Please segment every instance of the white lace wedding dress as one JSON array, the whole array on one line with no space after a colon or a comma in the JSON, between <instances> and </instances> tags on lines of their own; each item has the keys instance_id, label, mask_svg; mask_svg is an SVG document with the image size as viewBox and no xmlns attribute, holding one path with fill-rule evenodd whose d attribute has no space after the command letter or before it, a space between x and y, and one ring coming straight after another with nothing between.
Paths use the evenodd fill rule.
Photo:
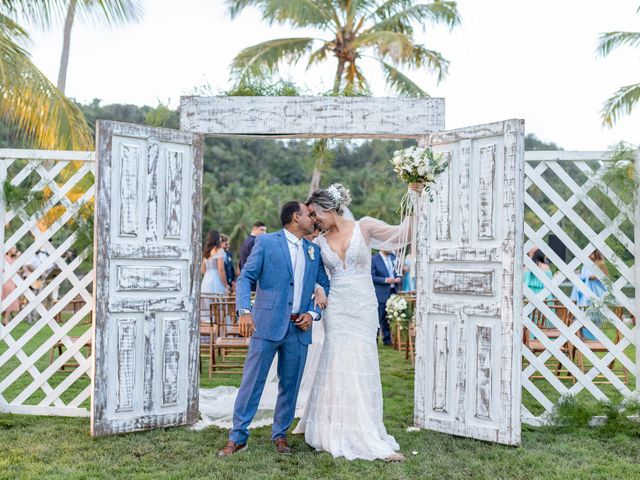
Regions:
<instances>
[{"instance_id":1,"label":"white lace wedding dress","mask_svg":"<svg viewBox=\"0 0 640 480\"><path fill-rule=\"evenodd\" d=\"M376 297L371 275L371 248L390 249L399 247L400 239L407 237L402 230L407 226L394 227L366 216L354 225L352 237L343 260L334 252L322 236L319 240L323 261L330 275L331 286L327 306L322 319L325 335L323 347L304 413L294 433L304 433L306 443L318 450L326 451L337 457L374 460L392 457L399 446L393 437L387 434L383 421L383 403L377 346L378 314Z\"/></svg>"}]
</instances>

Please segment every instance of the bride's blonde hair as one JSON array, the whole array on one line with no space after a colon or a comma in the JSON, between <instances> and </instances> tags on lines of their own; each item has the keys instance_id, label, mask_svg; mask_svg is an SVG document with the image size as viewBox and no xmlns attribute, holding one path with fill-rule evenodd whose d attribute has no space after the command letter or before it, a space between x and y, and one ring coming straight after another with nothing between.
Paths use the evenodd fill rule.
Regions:
<instances>
[{"instance_id":1,"label":"bride's blonde hair","mask_svg":"<svg viewBox=\"0 0 640 480\"><path fill-rule=\"evenodd\" d=\"M344 215L345 211L352 201L350 191L341 184L335 183L324 189L319 189L313 192L309 198L305 203L308 206L312 204L319 206L323 211L334 211L339 215Z\"/></svg>"}]
</instances>

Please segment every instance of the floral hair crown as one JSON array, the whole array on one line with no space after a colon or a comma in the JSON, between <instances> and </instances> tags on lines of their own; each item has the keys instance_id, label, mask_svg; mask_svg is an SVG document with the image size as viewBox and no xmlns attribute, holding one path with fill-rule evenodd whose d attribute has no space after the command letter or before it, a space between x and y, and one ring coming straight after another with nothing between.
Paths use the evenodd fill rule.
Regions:
<instances>
[{"instance_id":1,"label":"floral hair crown","mask_svg":"<svg viewBox=\"0 0 640 480\"><path fill-rule=\"evenodd\" d=\"M326 191L332 198L334 202L338 205L340 204L342 200L342 196L341 194L335 185L336 184L333 184L327 188Z\"/></svg>"}]
</instances>

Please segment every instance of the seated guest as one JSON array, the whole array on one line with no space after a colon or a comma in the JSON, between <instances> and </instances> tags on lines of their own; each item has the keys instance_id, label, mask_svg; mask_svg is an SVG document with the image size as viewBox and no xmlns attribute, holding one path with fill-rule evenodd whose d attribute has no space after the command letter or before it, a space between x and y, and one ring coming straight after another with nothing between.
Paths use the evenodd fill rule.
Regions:
<instances>
[{"instance_id":1,"label":"seated guest","mask_svg":"<svg viewBox=\"0 0 640 480\"><path fill-rule=\"evenodd\" d=\"M382 251L372 257L371 270L374 285L378 302L378 307L380 331L382 336L383 344L388 346L392 345L390 326L386 317L386 303L390 296L397 293L401 282L401 276L396 274L394 267L396 256L390 252Z\"/></svg>"},{"instance_id":2,"label":"seated guest","mask_svg":"<svg viewBox=\"0 0 640 480\"><path fill-rule=\"evenodd\" d=\"M546 256L539 248L534 248L527 254L532 260L544 273L550 280L553 276L553 275ZM524 279L525 284L535 295L545 288L543 282L537 277L535 273L530 271L525 266ZM550 301L553 297L550 293L546 298Z\"/></svg>"}]
</instances>

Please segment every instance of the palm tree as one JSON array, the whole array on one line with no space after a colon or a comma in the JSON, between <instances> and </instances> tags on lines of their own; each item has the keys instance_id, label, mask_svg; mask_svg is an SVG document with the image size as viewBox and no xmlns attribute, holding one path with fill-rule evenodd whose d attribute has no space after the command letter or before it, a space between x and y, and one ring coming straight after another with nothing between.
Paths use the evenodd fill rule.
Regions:
<instances>
[{"instance_id":1,"label":"palm tree","mask_svg":"<svg viewBox=\"0 0 640 480\"><path fill-rule=\"evenodd\" d=\"M601 112L601 118L604 125L611 127L624 115L629 115L640 98L640 83L620 87L605 103ZM610 52L619 47L628 46L637 48L640 47L640 32L630 32L616 31L602 34L599 38L599 43L597 49L597 53L602 57L606 57ZM640 6L636 12L640 13Z\"/></svg>"},{"instance_id":2,"label":"palm tree","mask_svg":"<svg viewBox=\"0 0 640 480\"><path fill-rule=\"evenodd\" d=\"M369 91L368 79L362 69L362 60L368 59L377 63L385 76L387 85L399 94L409 96L429 96L422 88L401 71L402 68L425 69L437 75L439 81L447 74L448 62L440 53L417 43L414 38L414 24L443 23L452 28L460 22L456 1L435 1L431 3L417 4L411 0L227 0L232 19L247 7L253 6L260 10L264 19L271 24L288 24L295 28L315 29L328 34L328 38L312 37L283 38L270 40L245 48L232 61L231 74L236 84L240 85L273 75L284 61L294 64L305 58L307 69L332 58L336 63L332 94L361 94ZM316 189L319 185L323 155L319 155L316 159L310 190ZM326 150L319 146L318 151Z\"/></svg>"},{"instance_id":3,"label":"palm tree","mask_svg":"<svg viewBox=\"0 0 640 480\"><path fill-rule=\"evenodd\" d=\"M83 17L88 20L95 21L102 21L109 25L121 24L129 22L139 21L142 17L142 2L139 0L67 0L67 2L62 1L58 3L67 3L64 23L63 38L63 44L57 84L58 89L64 93L66 86L66 79L69 60L71 33L72 28L76 15Z\"/></svg>"},{"instance_id":4,"label":"palm tree","mask_svg":"<svg viewBox=\"0 0 640 480\"><path fill-rule=\"evenodd\" d=\"M93 144L92 134L85 118L74 102L64 96L33 63L24 46L30 39L26 31L15 19L19 17L45 18L50 14L49 2L34 2L27 0L0 0L0 117L18 130L22 138L40 148L51 149L91 149Z\"/></svg>"}]
</instances>

